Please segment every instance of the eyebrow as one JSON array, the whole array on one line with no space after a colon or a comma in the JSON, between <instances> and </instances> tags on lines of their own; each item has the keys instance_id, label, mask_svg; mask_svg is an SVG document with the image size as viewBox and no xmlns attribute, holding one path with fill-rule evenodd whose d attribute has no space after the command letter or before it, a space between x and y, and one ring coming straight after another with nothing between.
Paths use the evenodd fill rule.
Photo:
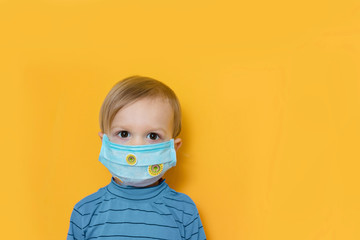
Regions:
<instances>
[{"instance_id":1,"label":"eyebrow","mask_svg":"<svg viewBox=\"0 0 360 240\"><path fill-rule=\"evenodd\" d=\"M112 130L116 128L126 129L125 128L125 127L118 126L114 126L109 129Z\"/></svg>"},{"instance_id":2,"label":"eyebrow","mask_svg":"<svg viewBox=\"0 0 360 240\"><path fill-rule=\"evenodd\" d=\"M155 132L160 131L164 133L166 133L166 130L164 128L158 127L160 128L148 128L151 129L146 132ZM114 130L112 129L120 128L118 129L123 129L125 130L129 128L130 127L116 125L110 128L110 131Z\"/></svg>"},{"instance_id":3,"label":"eyebrow","mask_svg":"<svg viewBox=\"0 0 360 240\"><path fill-rule=\"evenodd\" d=\"M159 131L160 131L164 133L166 132L165 129L161 128L156 128L150 131L151 132L156 131L154 132Z\"/></svg>"}]
</instances>

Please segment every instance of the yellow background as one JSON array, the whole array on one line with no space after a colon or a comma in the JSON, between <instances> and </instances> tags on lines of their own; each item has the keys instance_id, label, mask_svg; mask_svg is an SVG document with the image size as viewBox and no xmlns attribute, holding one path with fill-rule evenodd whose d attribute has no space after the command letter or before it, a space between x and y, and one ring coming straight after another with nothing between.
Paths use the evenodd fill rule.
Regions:
<instances>
[{"instance_id":1,"label":"yellow background","mask_svg":"<svg viewBox=\"0 0 360 240\"><path fill-rule=\"evenodd\" d=\"M329 1L323 0L290 1L286 0L225 1L113 0L34 0L30 1L0 0L1 156L1 239L66 239L71 211L76 202L109 183L110 174L97 159L101 144L98 134L98 112L105 96L115 82L130 75L139 74L159 79L175 90L183 106L183 145L178 154L178 166L169 172L167 181L171 187L190 196L197 204L208 239L275 240L360 240L359 145L360 139L360 4L358 0Z\"/></svg>"}]
</instances>

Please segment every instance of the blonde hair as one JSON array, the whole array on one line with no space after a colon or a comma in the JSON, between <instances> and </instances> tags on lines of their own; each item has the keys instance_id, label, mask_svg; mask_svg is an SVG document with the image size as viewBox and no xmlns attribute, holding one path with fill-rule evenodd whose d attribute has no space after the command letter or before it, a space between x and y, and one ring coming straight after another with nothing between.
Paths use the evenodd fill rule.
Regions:
<instances>
[{"instance_id":1,"label":"blonde hair","mask_svg":"<svg viewBox=\"0 0 360 240\"><path fill-rule=\"evenodd\" d=\"M173 90L160 81L148 77L138 76L131 76L120 81L114 85L106 97L101 107L99 116L100 128L103 133L108 133L113 120L117 112L124 107L138 100L145 98L155 98L160 97L168 101L174 112L174 122L173 137L178 136L181 130L181 111L180 104Z\"/></svg>"}]
</instances>

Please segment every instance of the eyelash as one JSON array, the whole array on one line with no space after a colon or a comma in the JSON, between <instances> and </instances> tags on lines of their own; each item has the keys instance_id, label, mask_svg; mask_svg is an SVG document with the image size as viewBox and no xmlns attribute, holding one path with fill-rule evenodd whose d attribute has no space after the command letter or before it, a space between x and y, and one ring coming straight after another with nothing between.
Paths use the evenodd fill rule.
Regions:
<instances>
[{"instance_id":1,"label":"eyelash","mask_svg":"<svg viewBox=\"0 0 360 240\"><path fill-rule=\"evenodd\" d=\"M122 138L126 138L130 136L128 135L130 135L128 131L120 131L115 135L117 135ZM128 136L121 136L122 134L126 134Z\"/></svg>"},{"instance_id":2,"label":"eyelash","mask_svg":"<svg viewBox=\"0 0 360 240\"><path fill-rule=\"evenodd\" d=\"M152 132L148 134L147 137L149 136L150 139L155 141L156 140L160 139L160 135L156 133L155 133ZM150 136L153 134L156 135L156 139L152 139Z\"/></svg>"},{"instance_id":3,"label":"eyelash","mask_svg":"<svg viewBox=\"0 0 360 240\"><path fill-rule=\"evenodd\" d=\"M146 137L150 139L151 140L155 141L161 139L160 135L156 133L152 132L150 133L149 133ZM121 138L128 138L130 135L131 134L127 131L120 131L115 134ZM151 135L155 135L155 139L153 139L152 140ZM122 136L124 134L127 136Z\"/></svg>"}]
</instances>

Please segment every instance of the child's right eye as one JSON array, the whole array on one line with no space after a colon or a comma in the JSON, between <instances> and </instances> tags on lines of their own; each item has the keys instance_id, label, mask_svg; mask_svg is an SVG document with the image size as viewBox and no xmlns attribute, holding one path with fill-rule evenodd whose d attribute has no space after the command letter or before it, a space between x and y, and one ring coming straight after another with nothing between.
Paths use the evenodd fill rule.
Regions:
<instances>
[{"instance_id":1,"label":"child's right eye","mask_svg":"<svg viewBox=\"0 0 360 240\"><path fill-rule=\"evenodd\" d=\"M128 135L130 135L128 131L121 131L117 134L122 138L126 138L130 136Z\"/></svg>"}]
</instances>

